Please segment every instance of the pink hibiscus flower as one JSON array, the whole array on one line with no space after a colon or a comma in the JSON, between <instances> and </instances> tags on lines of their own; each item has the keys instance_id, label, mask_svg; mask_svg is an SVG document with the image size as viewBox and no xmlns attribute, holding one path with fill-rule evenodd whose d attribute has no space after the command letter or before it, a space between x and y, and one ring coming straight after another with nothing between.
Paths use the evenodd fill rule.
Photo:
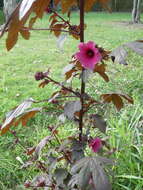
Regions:
<instances>
[{"instance_id":1,"label":"pink hibiscus flower","mask_svg":"<svg viewBox=\"0 0 143 190\"><path fill-rule=\"evenodd\" d=\"M93 151L94 152L98 152L102 147L102 140L100 138L96 138L90 141L92 142L89 143L89 147L91 147Z\"/></svg>"},{"instance_id":2,"label":"pink hibiscus flower","mask_svg":"<svg viewBox=\"0 0 143 190\"><path fill-rule=\"evenodd\" d=\"M99 62L101 61L102 57L98 49L97 47L96 49L96 44L94 42L90 41L86 43L80 43L79 45L79 49L80 51L75 54L76 58L77 58L85 69L89 69L93 70L95 65Z\"/></svg>"}]
</instances>

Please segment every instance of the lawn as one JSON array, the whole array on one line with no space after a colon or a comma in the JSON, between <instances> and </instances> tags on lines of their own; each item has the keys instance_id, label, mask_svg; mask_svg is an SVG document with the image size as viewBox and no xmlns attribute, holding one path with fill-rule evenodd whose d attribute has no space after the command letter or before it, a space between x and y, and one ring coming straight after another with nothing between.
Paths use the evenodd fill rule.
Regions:
<instances>
[{"instance_id":1,"label":"lawn","mask_svg":"<svg viewBox=\"0 0 143 190\"><path fill-rule=\"evenodd\" d=\"M125 66L109 62L108 73L110 77L110 82L106 83L96 75L90 82L89 80L90 86L87 84L87 91L95 97L103 92L112 92L110 91L127 93L134 98L134 105L127 105L118 113L111 105L106 111L102 112L107 119L108 125L108 135L111 146L116 148L117 150L112 157L117 158L117 163L113 169L114 174L113 185L113 189L118 190L142 190L143 186L143 111L143 58L130 51L129 50L128 62L128 66ZM0 103L0 114L1 122L6 112L7 112L27 98L31 97L36 100L39 100L49 98L56 88L50 85L44 89L38 88L38 84L34 79L34 73L37 71L44 71L51 67L53 77L58 80L63 77L62 74L62 70L67 64L70 59L72 54L77 50L77 46L79 42L69 37L68 38L64 46L64 52L61 53L57 48L56 43L56 38L48 32L33 32L29 41L20 38L15 48L8 52L6 51L5 44L5 36L0 42ZM115 13L111 14L105 13L90 13L86 15L86 22L88 26L86 30L85 41L92 40L106 49L111 50L126 42L138 39L142 39L143 30L143 26L134 26L125 24L125 21L130 21L130 14L126 13ZM8 133L5 135L0 137L0 190L14 189L22 189L22 187L18 186L28 179L32 179L32 177L37 172L32 168L25 170L21 169L21 163L15 159L18 155L23 161L27 161L27 156L24 154L25 150L21 145L14 145L14 137ZM23 128L20 125L16 130L18 135L22 140L22 144L27 147L31 147L37 144L43 137L47 135L47 128L48 124L53 124L58 122L52 116L39 114L39 115L30 121L27 127ZM72 125L68 122L61 129L62 136L72 133ZM37 22L35 27L47 27L48 16L45 16L43 20ZM78 13L74 13L72 19L72 23L78 23ZM51 106L47 104L44 106Z\"/></svg>"}]
</instances>

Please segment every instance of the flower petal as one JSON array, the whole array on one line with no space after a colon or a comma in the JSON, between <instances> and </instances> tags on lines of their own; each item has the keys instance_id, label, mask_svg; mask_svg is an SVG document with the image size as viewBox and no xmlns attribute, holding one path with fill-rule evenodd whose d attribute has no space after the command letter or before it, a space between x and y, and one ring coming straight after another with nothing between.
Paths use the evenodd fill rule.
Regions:
<instances>
[{"instance_id":1,"label":"flower petal","mask_svg":"<svg viewBox=\"0 0 143 190\"><path fill-rule=\"evenodd\" d=\"M98 49L97 47L96 49L96 44L92 41L90 41L86 43L80 43L78 47L79 47L79 53L78 51L75 55L76 57L80 62L83 67L84 68L93 70L96 64L101 61L102 57ZM90 56L92 55L88 52L93 52L93 56Z\"/></svg>"}]
</instances>

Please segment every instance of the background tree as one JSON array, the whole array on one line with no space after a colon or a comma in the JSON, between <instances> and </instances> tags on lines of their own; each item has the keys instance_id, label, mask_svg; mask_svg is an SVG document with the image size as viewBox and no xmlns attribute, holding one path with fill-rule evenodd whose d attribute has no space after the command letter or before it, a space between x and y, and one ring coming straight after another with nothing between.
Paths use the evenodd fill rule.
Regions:
<instances>
[{"instance_id":1,"label":"background tree","mask_svg":"<svg viewBox=\"0 0 143 190\"><path fill-rule=\"evenodd\" d=\"M141 0L133 0L133 4L132 17L132 22L135 23L139 23L140 21L141 7Z\"/></svg>"},{"instance_id":2,"label":"background tree","mask_svg":"<svg viewBox=\"0 0 143 190\"><path fill-rule=\"evenodd\" d=\"M5 16L5 20L7 21L9 17L12 13L14 10L16 6L17 2L16 0L4 0L3 3L3 11Z\"/></svg>"}]
</instances>

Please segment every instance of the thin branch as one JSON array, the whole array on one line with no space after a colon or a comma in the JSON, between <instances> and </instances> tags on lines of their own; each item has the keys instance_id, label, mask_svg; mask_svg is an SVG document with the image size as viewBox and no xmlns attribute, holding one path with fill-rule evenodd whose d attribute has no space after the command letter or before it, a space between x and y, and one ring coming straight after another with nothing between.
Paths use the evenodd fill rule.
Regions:
<instances>
[{"instance_id":1,"label":"thin branch","mask_svg":"<svg viewBox=\"0 0 143 190\"><path fill-rule=\"evenodd\" d=\"M15 131L9 130L11 134L15 137L16 141L16 144L19 144L26 152L27 150L21 142L18 136L17 136Z\"/></svg>"},{"instance_id":2,"label":"thin branch","mask_svg":"<svg viewBox=\"0 0 143 190\"><path fill-rule=\"evenodd\" d=\"M68 24L69 28L70 27L72 26L70 24L69 21L67 21L55 11L53 9L52 11L55 15L56 13L56 17L57 15L64 23Z\"/></svg>"},{"instance_id":3,"label":"thin branch","mask_svg":"<svg viewBox=\"0 0 143 190\"><path fill-rule=\"evenodd\" d=\"M50 28L23 28L20 30L34 31L58 31L63 32L70 33L74 34L79 35L79 33L75 31L63 30L64 29L60 30L62 29ZM5 33L3 32L8 32L8 28L4 28L6 29L1 29L0 32Z\"/></svg>"},{"instance_id":4,"label":"thin branch","mask_svg":"<svg viewBox=\"0 0 143 190\"><path fill-rule=\"evenodd\" d=\"M40 187L36 186L30 185L27 187L33 188L37 188L35 189L43 187L48 187L52 188L54 187L49 185L39 186Z\"/></svg>"},{"instance_id":5,"label":"thin branch","mask_svg":"<svg viewBox=\"0 0 143 190\"><path fill-rule=\"evenodd\" d=\"M68 98L77 98L77 96L60 96L62 97L57 97L57 99Z\"/></svg>"},{"instance_id":6,"label":"thin branch","mask_svg":"<svg viewBox=\"0 0 143 190\"><path fill-rule=\"evenodd\" d=\"M79 33L75 31L63 30L64 29L50 28L32 28L30 29L26 28L28 29L25 28L21 30L23 30L37 31L56 31L65 32L69 33L69 32L73 34L79 35Z\"/></svg>"},{"instance_id":7,"label":"thin branch","mask_svg":"<svg viewBox=\"0 0 143 190\"><path fill-rule=\"evenodd\" d=\"M62 152L63 154L70 164L72 164L72 162L68 155L67 154L63 149ZM60 140L56 134L53 134L59 145L61 145L61 141Z\"/></svg>"},{"instance_id":8,"label":"thin branch","mask_svg":"<svg viewBox=\"0 0 143 190\"><path fill-rule=\"evenodd\" d=\"M75 91L70 88L66 87L62 84L54 80L48 76L46 78L48 79L55 84L70 92L76 95L76 97L80 97L80 93Z\"/></svg>"}]
</instances>

